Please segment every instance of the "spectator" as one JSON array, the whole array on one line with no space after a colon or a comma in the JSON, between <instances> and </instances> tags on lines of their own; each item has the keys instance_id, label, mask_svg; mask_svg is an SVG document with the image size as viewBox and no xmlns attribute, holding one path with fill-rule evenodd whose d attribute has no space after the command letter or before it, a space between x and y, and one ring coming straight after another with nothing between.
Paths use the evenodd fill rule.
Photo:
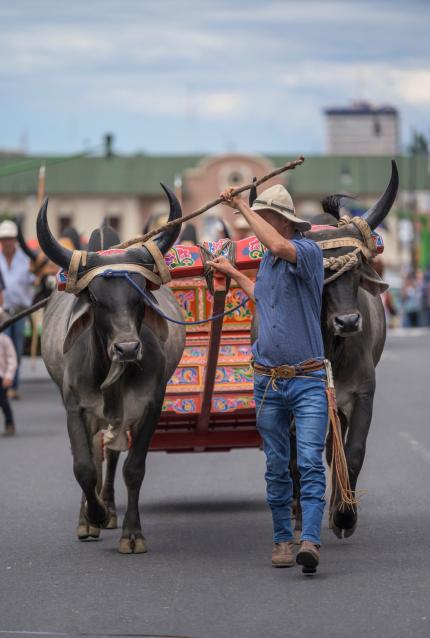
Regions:
<instances>
[{"instance_id":1,"label":"spectator","mask_svg":"<svg viewBox=\"0 0 430 638\"><path fill-rule=\"evenodd\" d=\"M416 279L415 273L411 273L406 276L401 295L403 305L404 321L404 327L418 327L420 324L420 314L422 306L422 286Z\"/></svg>"},{"instance_id":2,"label":"spectator","mask_svg":"<svg viewBox=\"0 0 430 638\"><path fill-rule=\"evenodd\" d=\"M28 258L19 247L17 242L18 228L14 221L6 220L0 223L0 244L1 248L0 259L0 270L5 284L4 297L4 310L11 315L16 314L32 304L34 275L29 272L30 263ZM19 398L18 390L19 384L19 367L24 345L25 317L11 325L5 332L12 340L15 347L18 363L12 386L8 391L9 398Z\"/></svg>"},{"instance_id":3,"label":"spectator","mask_svg":"<svg viewBox=\"0 0 430 638\"><path fill-rule=\"evenodd\" d=\"M5 333L0 333L0 407L4 414L5 420L5 427L4 436L13 436L16 432L13 414L6 391L12 386L17 368L17 359L15 349L12 340Z\"/></svg>"}]
</instances>

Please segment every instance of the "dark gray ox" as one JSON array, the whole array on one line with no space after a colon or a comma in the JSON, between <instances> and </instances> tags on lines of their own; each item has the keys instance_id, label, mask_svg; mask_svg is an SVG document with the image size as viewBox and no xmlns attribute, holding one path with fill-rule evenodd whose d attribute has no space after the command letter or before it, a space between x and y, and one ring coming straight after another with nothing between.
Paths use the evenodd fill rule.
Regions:
<instances>
[{"instance_id":1,"label":"dark gray ox","mask_svg":"<svg viewBox=\"0 0 430 638\"><path fill-rule=\"evenodd\" d=\"M355 491L358 477L364 461L367 437L371 422L375 389L375 368L379 361L385 344L386 332L385 315L380 295L387 287L361 253L357 265L324 287L321 322L326 357L332 362L339 414L344 438L345 453L348 466L351 488ZM317 242L337 238L349 238L362 239L361 233L355 225L349 224L338 227L338 207L343 195L334 195L324 201L323 206L325 212L311 219L314 225L328 225L333 227L304 233L307 237ZM333 478L329 515L331 528L339 538L352 536L357 523L357 509L344 509L340 506L339 495ZM398 188L398 174L396 165L393 160L391 178L387 189L377 202L362 216L372 229L376 229L388 213L395 199ZM291 445L292 455L291 470L297 502L295 531L301 531L301 512L299 498L299 475L296 462L294 430ZM342 247L324 250L325 257L345 255L355 247ZM331 441L329 436L327 443L327 461L331 462ZM251 205L256 196L255 188L250 197ZM329 270L324 274L327 278L334 273ZM253 325L253 335L255 339L257 326Z\"/></svg>"},{"instance_id":2,"label":"dark gray ox","mask_svg":"<svg viewBox=\"0 0 430 638\"><path fill-rule=\"evenodd\" d=\"M358 264L324 287L321 322L326 356L332 362L340 418L351 486L354 491L365 458L366 442L371 422L375 389L375 368L379 361L385 344L386 332L385 314L380 295L387 287L361 253ZM354 533L357 522L357 508L343 510L340 506L336 486L333 481L330 505L330 526L338 538L349 537ZM396 164L393 160L390 181L383 195L363 216L373 231L377 228L389 212L397 194L398 186L398 174ZM313 224L331 224L333 228L306 232L308 238L318 241L341 237L362 239L358 228L352 224L336 227L338 220L330 215L324 214L313 219ZM352 250L347 247L324 250L324 257L343 255ZM331 440L327 446L327 456L330 463ZM326 279L331 275L333 271L326 271Z\"/></svg>"},{"instance_id":3,"label":"dark gray ox","mask_svg":"<svg viewBox=\"0 0 430 638\"><path fill-rule=\"evenodd\" d=\"M43 322L42 355L50 375L59 387L67 413L67 426L72 450L74 475L84 492L77 531L79 539L98 536L102 526L116 527L112 479L119 452L108 452L108 469L105 487L101 489L101 464L97 462L98 448L96 432L110 425L116 428L130 429L132 443L122 470L128 493L128 501L119 548L120 553L142 553L146 551L138 509L139 493L144 476L147 451L161 411L167 382L179 363L185 343L185 328L165 321L145 305L141 295L126 279L97 277L77 296L63 292L54 292L49 301ZM47 222L47 199L37 218L37 236L42 249L52 261L67 270L72 254L54 239ZM154 260L145 248L131 248L126 251L104 254L88 251L87 269L102 265L138 263L154 270ZM170 288L162 287L154 295L162 311L173 318L182 319L180 308ZM89 248L106 248L119 241L110 231L101 229L93 232ZM163 254L173 245L179 233L180 224L156 236L155 241ZM180 218L182 214L179 202L170 190L163 186L170 203L169 220ZM148 282L142 274L132 273L132 278L144 289ZM110 233L109 242L102 236ZM113 515L110 525L110 507Z\"/></svg>"}]
</instances>

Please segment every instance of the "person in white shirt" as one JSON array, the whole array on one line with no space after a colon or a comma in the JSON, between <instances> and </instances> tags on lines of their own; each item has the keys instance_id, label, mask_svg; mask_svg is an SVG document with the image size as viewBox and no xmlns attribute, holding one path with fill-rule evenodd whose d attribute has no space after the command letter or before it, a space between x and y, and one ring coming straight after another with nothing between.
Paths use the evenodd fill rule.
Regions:
<instances>
[{"instance_id":1,"label":"person in white shirt","mask_svg":"<svg viewBox=\"0 0 430 638\"><path fill-rule=\"evenodd\" d=\"M34 276L29 270L30 262L28 258L19 247L17 241L18 229L16 224L10 220L4 220L0 225L0 244L1 248L0 259L0 270L4 283L4 310L12 315L32 305ZM18 398L19 376L19 365L23 350L24 344L25 318L16 322L6 329L5 333L11 338L15 348L18 360L18 365L12 386L7 393L12 398Z\"/></svg>"}]
</instances>

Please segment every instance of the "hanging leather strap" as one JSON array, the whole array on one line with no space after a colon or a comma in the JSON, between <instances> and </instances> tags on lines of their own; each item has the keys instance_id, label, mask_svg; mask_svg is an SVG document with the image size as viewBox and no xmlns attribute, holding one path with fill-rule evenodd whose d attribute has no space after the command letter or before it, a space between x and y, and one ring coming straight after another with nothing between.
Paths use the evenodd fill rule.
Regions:
<instances>
[{"instance_id":1,"label":"hanging leather strap","mask_svg":"<svg viewBox=\"0 0 430 638\"><path fill-rule=\"evenodd\" d=\"M157 271L163 284L170 282L172 278L171 277L170 271L166 263L163 255L155 242L151 239L144 241L143 245L150 253L154 260Z\"/></svg>"}]
</instances>

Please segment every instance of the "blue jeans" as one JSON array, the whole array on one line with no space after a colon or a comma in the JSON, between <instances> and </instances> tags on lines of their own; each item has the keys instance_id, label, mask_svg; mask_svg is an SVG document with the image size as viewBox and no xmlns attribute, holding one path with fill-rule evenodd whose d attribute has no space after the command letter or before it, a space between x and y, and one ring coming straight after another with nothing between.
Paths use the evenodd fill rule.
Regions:
<instances>
[{"instance_id":1,"label":"blue jeans","mask_svg":"<svg viewBox=\"0 0 430 638\"><path fill-rule=\"evenodd\" d=\"M25 334L26 318L24 317L8 327L4 332L10 337L14 344L18 361L18 364L12 387L17 391L19 384L19 371L20 363L24 348Z\"/></svg>"},{"instance_id":2,"label":"blue jeans","mask_svg":"<svg viewBox=\"0 0 430 638\"><path fill-rule=\"evenodd\" d=\"M300 477L300 499L302 510L303 527L301 540L307 540L319 545L321 526L325 503L325 470L323 462L323 455L328 419L327 399L325 385L325 370L308 373L306 377L297 377L289 379L277 379L274 388L269 377L255 373L254 380L254 392L257 414L257 427L263 441L263 447L266 457L266 468L267 500L272 512L275 543L293 541L293 534L291 518L291 505L293 497L293 484L289 469L290 455L290 429L292 417L295 418L297 449L297 464Z\"/></svg>"}]
</instances>

